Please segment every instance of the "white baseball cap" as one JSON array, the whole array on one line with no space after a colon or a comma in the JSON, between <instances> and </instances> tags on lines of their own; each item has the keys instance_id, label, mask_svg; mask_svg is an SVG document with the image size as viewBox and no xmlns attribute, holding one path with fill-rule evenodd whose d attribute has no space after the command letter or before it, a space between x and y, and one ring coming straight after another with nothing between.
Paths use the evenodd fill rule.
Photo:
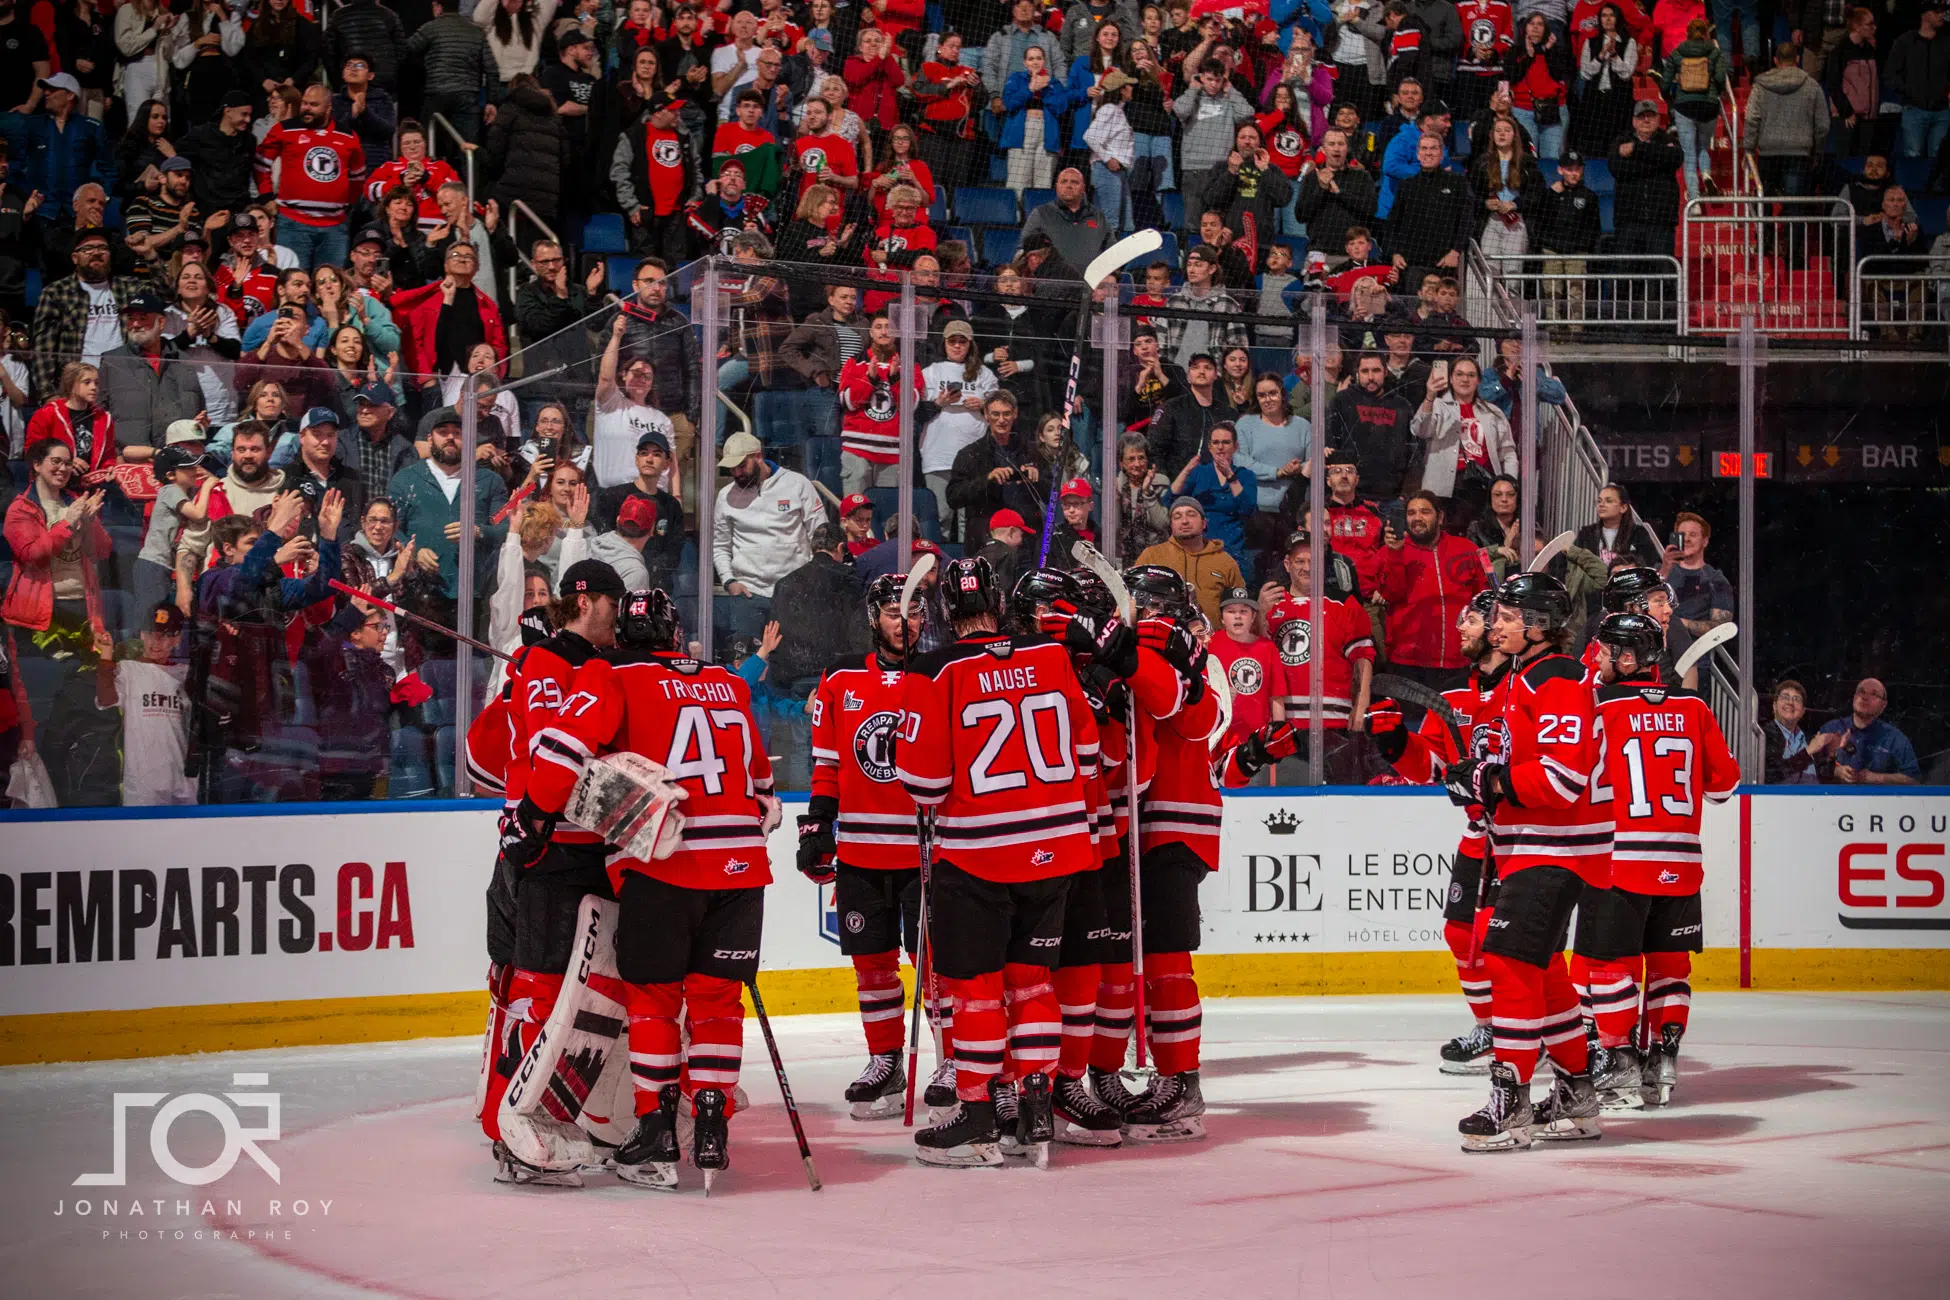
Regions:
<instances>
[{"instance_id":1,"label":"white baseball cap","mask_svg":"<svg viewBox=\"0 0 1950 1300\"><path fill-rule=\"evenodd\" d=\"M39 80L38 85L45 90L64 90L78 98L82 92L76 78L64 72Z\"/></svg>"}]
</instances>

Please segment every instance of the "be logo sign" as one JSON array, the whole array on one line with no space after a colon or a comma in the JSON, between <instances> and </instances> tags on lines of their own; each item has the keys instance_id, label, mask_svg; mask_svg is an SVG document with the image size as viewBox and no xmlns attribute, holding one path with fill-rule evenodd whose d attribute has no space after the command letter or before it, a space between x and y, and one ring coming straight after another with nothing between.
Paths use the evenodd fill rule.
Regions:
<instances>
[{"instance_id":1,"label":"be logo sign","mask_svg":"<svg viewBox=\"0 0 1950 1300\"><path fill-rule=\"evenodd\" d=\"M282 1183L279 1167L256 1145L260 1141L274 1141L281 1137L280 1093L267 1091L225 1093L221 1097L203 1093L170 1094L146 1092L115 1092L113 1120L113 1166L110 1172L82 1174L74 1180L73 1186L126 1186L128 1112L160 1106L149 1119L149 1146L157 1167L174 1181L194 1186L207 1185L229 1174L240 1156L247 1155L275 1182ZM178 1119L193 1112L212 1116L223 1131L222 1152L207 1165L189 1166L178 1160L170 1146L171 1129ZM268 1087L269 1075L262 1073L237 1073L232 1076L233 1088ZM248 1128L238 1114L239 1108L262 1112L263 1124Z\"/></svg>"}]
</instances>

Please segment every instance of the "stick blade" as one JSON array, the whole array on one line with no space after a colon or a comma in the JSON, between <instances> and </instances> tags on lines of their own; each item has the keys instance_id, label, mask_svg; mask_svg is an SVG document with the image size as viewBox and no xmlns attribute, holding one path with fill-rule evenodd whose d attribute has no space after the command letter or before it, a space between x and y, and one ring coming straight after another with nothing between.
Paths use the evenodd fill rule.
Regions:
<instances>
[{"instance_id":1,"label":"stick blade","mask_svg":"<svg viewBox=\"0 0 1950 1300\"><path fill-rule=\"evenodd\" d=\"M1083 272L1085 282L1093 290L1111 275L1138 258L1158 250L1162 245L1162 235L1156 229L1144 229L1119 240L1089 262Z\"/></svg>"},{"instance_id":2,"label":"stick blade","mask_svg":"<svg viewBox=\"0 0 1950 1300\"><path fill-rule=\"evenodd\" d=\"M1737 624L1730 621L1715 626L1696 640L1684 653L1675 665L1675 677L1683 679L1688 672L1715 649L1734 639L1738 632Z\"/></svg>"},{"instance_id":3,"label":"stick blade","mask_svg":"<svg viewBox=\"0 0 1950 1300\"><path fill-rule=\"evenodd\" d=\"M1119 572L1099 550L1089 543L1078 542L1072 545L1072 553L1096 576L1102 581L1110 592L1117 607L1119 615L1128 624L1135 624L1133 599Z\"/></svg>"},{"instance_id":4,"label":"stick blade","mask_svg":"<svg viewBox=\"0 0 1950 1300\"><path fill-rule=\"evenodd\" d=\"M1545 545L1536 552L1528 566L1528 572L1539 572L1572 545L1576 536L1575 531L1567 530L1550 539Z\"/></svg>"},{"instance_id":5,"label":"stick blade","mask_svg":"<svg viewBox=\"0 0 1950 1300\"><path fill-rule=\"evenodd\" d=\"M903 621L907 618L915 596L921 583L936 567L936 555L932 552L923 552L913 563L903 584L900 596L899 608Z\"/></svg>"}]
</instances>

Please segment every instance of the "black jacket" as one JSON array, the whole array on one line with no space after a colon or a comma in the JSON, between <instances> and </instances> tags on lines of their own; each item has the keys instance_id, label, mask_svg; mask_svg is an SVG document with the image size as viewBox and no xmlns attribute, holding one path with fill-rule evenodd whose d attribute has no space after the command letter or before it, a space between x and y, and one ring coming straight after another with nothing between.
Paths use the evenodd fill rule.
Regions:
<instances>
[{"instance_id":1,"label":"black jacket","mask_svg":"<svg viewBox=\"0 0 1950 1300\"><path fill-rule=\"evenodd\" d=\"M869 644L864 609L864 589L854 565L815 551L807 563L783 577L774 588L772 617L779 622L784 637L771 662L769 680L774 689L790 691L798 681L816 677L829 665L847 655L864 653Z\"/></svg>"},{"instance_id":2,"label":"black jacket","mask_svg":"<svg viewBox=\"0 0 1950 1300\"><path fill-rule=\"evenodd\" d=\"M346 59L355 53L365 57L370 65L374 83L389 90L397 90L401 47L407 40L400 18L391 10L372 0L349 0L331 11L327 40L330 53L329 70L335 82Z\"/></svg>"},{"instance_id":3,"label":"black jacket","mask_svg":"<svg viewBox=\"0 0 1950 1300\"><path fill-rule=\"evenodd\" d=\"M1474 207L1471 185L1462 175L1439 169L1422 171L1398 184L1393 210L1391 252L1405 257L1410 267L1433 267L1441 258L1464 247L1475 232Z\"/></svg>"},{"instance_id":4,"label":"black jacket","mask_svg":"<svg viewBox=\"0 0 1950 1300\"><path fill-rule=\"evenodd\" d=\"M1019 402L1018 428L1032 425L1039 414L1054 404L1055 385L1067 376L1067 357L1055 356L1047 341L1052 337L1042 315L1034 307L1013 317L999 304L981 304L971 322L983 362L997 373L1001 388L1010 392ZM1007 347L1009 358L1016 361L1035 360L1032 371L1001 377L998 362L990 359L997 347Z\"/></svg>"},{"instance_id":5,"label":"black jacket","mask_svg":"<svg viewBox=\"0 0 1950 1300\"><path fill-rule=\"evenodd\" d=\"M1222 385L1215 384L1210 405L1202 405L1192 391L1166 401L1159 414L1146 429L1152 466L1173 479L1190 459L1204 450L1207 437L1214 424L1236 420L1237 413L1223 391Z\"/></svg>"},{"instance_id":6,"label":"black jacket","mask_svg":"<svg viewBox=\"0 0 1950 1300\"><path fill-rule=\"evenodd\" d=\"M480 90L491 79L497 77L484 30L473 22L467 12L449 11L420 27L406 42L406 56L421 63L426 91L430 94L469 94Z\"/></svg>"},{"instance_id":7,"label":"black jacket","mask_svg":"<svg viewBox=\"0 0 1950 1300\"><path fill-rule=\"evenodd\" d=\"M250 199L255 153L257 142L249 129L226 136L214 122L206 122L190 130L177 146L178 153L192 162L192 195L199 209L206 215L225 210L237 212L247 207Z\"/></svg>"},{"instance_id":8,"label":"black jacket","mask_svg":"<svg viewBox=\"0 0 1950 1300\"><path fill-rule=\"evenodd\" d=\"M1310 170L1302 180L1296 206L1296 217L1308 226L1311 247L1326 250L1332 255L1344 248L1347 228L1354 225L1371 225L1375 217L1378 195L1374 179L1368 172L1344 168L1334 174L1337 191L1329 191L1319 184L1316 171Z\"/></svg>"},{"instance_id":9,"label":"black jacket","mask_svg":"<svg viewBox=\"0 0 1950 1300\"><path fill-rule=\"evenodd\" d=\"M1358 494L1371 499L1387 500L1401 495L1414 440L1409 429L1414 410L1400 396L1374 395L1355 385L1336 395L1329 408L1328 441L1329 448L1354 450L1359 464Z\"/></svg>"},{"instance_id":10,"label":"black jacket","mask_svg":"<svg viewBox=\"0 0 1950 1300\"><path fill-rule=\"evenodd\" d=\"M1029 527L1039 529L1048 487L1047 481L1030 482L1023 478L1000 484L989 481L988 474L999 467L1016 468L1034 463L1029 445L1030 437L1019 418L1015 435L1006 446L999 446L992 436L985 435L961 450L951 468L947 496L950 507L964 514L963 554L977 553L988 541L988 522L993 513L1006 507L1017 511Z\"/></svg>"},{"instance_id":11,"label":"black jacket","mask_svg":"<svg viewBox=\"0 0 1950 1300\"><path fill-rule=\"evenodd\" d=\"M1574 186L1566 184L1560 193L1546 187L1539 208L1538 237L1534 247L1556 253L1596 253L1602 233L1599 197L1587 186L1581 183Z\"/></svg>"},{"instance_id":12,"label":"black jacket","mask_svg":"<svg viewBox=\"0 0 1950 1300\"><path fill-rule=\"evenodd\" d=\"M697 338L688 319L674 307L666 305L653 322L634 307L628 309L629 321L620 350L621 364L638 357L648 358L653 366L653 397L658 408L671 415L683 414L695 424L701 415L702 403L698 377L700 370Z\"/></svg>"},{"instance_id":13,"label":"black jacket","mask_svg":"<svg viewBox=\"0 0 1950 1300\"><path fill-rule=\"evenodd\" d=\"M482 155L486 171L497 178L492 190L505 211L516 201L523 201L543 223L556 223L562 183L562 161L569 151L565 127L547 93L525 86L512 92L499 106L495 121L488 127Z\"/></svg>"},{"instance_id":14,"label":"black jacket","mask_svg":"<svg viewBox=\"0 0 1950 1300\"><path fill-rule=\"evenodd\" d=\"M1614 213L1615 223L1673 228L1679 223L1680 185L1676 174L1683 162L1683 154L1670 131L1660 131L1647 141L1641 141L1633 134L1614 144L1608 163L1615 182ZM1620 153L1621 146L1629 142L1633 147L1629 157Z\"/></svg>"},{"instance_id":15,"label":"black jacket","mask_svg":"<svg viewBox=\"0 0 1950 1300\"><path fill-rule=\"evenodd\" d=\"M354 134L359 140L368 168L374 169L393 159L393 146L399 117L398 108L391 93L382 86L375 84L368 87L364 112L354 115L351 97L341 90L332 99L333 122L339 129Z\"/></svg>"}]
</instances>

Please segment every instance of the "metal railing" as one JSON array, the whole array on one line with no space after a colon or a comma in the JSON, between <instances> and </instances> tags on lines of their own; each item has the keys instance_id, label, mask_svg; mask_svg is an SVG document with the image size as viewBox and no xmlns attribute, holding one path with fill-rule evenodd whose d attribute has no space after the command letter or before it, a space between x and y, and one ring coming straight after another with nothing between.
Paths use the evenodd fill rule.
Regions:
<instances>
[{"instance_id":1,"label":"metal railing","mask_svg":"<svg viewBox=\"0 0 1950 1300\"><path fill-rule=\"evenodd\" d=\"M1530 305L1541 324L1581 330L1587 327L1634 326L1683 330L1686 316L1685 281L1678 258L1633 255L1595 254L1579 256L1485 255L1494 276L1512 296Z\"/></svg>"},{"instance_id":2,"label":"metal railing","mask_svg":"<svg viewBox=\"0 0 1950 1300\"><path fill-rule=\"evenodd\" d=\"M1746 781L1757 782L1763 778L1764 736L1759 723L1758 697L1751 685L1741 688L1738 665L1724 648L1716 648L1699 665L1699 688L1719 723ZM1742 725L1742 696L1746 704L1745 717L1757 720L1750 725Z\"/></svg>"},{"instance_id":3,"label":"metal railing","mask_svg":"<svg viewBox=\"0 0 1950 1300\"><path fill-rule=\"evenodd\" d=\"M428 145L429 156L437 159L441 133L452 137L465 161L465 180L470 210L474 205L476 193L475 168L475 157L476 149L473 143L465 139L444 115L436 112L428 116L432 129L429 134Z\"/></svg>"},{"instance_id":4,"label":"metal railing","mask_svg":"<svg viewBox=\"0 0 1950 1300\"><path fill-rule=\"evenodd\" d=\"M1851 338L1860 339L1873 336L1890 341L1921 341L1925 330L1950 324L1950 259L1903 255L1877 255L1863 258L1853 270L1851 300Z\"/></svg>"},{"instance_id":5,"label":"metal railing","mask_svg":"<svg viewBox=\"0 0 1950 1300\"><path fill-rule=\"evenodd\" d=\"M1751 159L1742 148L1743 108L1736 94L1733 80L1729 78L1720 95L1720 114L1715 124L1716 133L1724 131L1728 140L1734 196L1760 194L1758 171L1752 165ZM1712 147L1709 143L1709 158Z\"/></svg>"},{"instance_id":6,"label":"metal railing","mask_svg":"<svg viewBox=\"0 0 1950 1300\"><path fill-rule=\"evenodd\" d=\"M1771 198L1753 195L1687 201L1681 224L1681 263L1687 284L1688 312L1681 331L1696 334L1735 334L1743 317L1752 317L1758 330L1769 335L1853 337L1847 278L1853 274L1856 222L1849 205L1835 197Z\"/></svg>"}]
</instances>

